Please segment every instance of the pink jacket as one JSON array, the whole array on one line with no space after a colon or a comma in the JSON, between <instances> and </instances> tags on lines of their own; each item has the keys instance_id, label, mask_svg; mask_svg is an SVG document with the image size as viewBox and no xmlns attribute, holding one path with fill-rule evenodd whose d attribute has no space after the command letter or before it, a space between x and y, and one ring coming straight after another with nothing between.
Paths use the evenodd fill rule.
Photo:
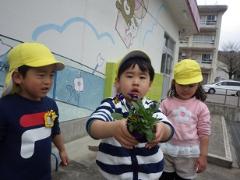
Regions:
<instances>
[{"instance_id":1,"label":"pink jacket","mask_svg":"<svg viewBox=\"0 0 240 180\"><path fill-rule=\"evenodd\" d=\"M199 138L203 136L208 136L211 134L210 121L210 114L208 108L204 103L197 99L195 97L188 100L182 100L174 97L172 98L168 98L162 101L161 106L160 106L162 111L172 123L175 128L175 133L170 143L174 145L183 146L199 145Z\"/></svg>"}]
</instances>

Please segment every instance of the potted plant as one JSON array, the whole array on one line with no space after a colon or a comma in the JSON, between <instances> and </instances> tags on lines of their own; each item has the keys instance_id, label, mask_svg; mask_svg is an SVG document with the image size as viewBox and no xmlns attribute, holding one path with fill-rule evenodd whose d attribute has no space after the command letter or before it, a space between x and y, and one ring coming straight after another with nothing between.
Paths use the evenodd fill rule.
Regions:
<instances>
[{"instance_id":1,"label":"potted plant","mask_svg":"<svg viewBox=\"0 0 240 180\"><path fill-rule=\"evenodd\" d=\"M135 137L137 141L142 142L152 141L155 137L155 126L158 121L159 123L159 120L153 117L153 114L158 110L159 106L160 105L155 102L149 106L151 107L146 109L142 103L142 100L136 97L132 96L131 107L127 108L126 104L123 101L124 97L122 94L118 94L114 99L115 104L116 103L120 101L128 110L129 108L129 114L127 118L127 128L130 133ZM113 112L115 113L112 113L112 117L116 120L119 120L123 118L122 114L117 113Z\"/></svg>"}]
</instances>

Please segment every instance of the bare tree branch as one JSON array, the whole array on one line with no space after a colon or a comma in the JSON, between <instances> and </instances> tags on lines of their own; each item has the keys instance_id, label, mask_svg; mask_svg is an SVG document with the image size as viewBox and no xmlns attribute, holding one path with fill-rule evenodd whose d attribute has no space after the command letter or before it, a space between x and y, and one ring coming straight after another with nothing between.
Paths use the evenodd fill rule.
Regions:
<instances>
[{"instance_id":1,"label":"bare tree branch","mask_svg":"<svg viewBox=\"0 0 240 180\"><path fill-rule=\"evenodd\" d=\"M231 79L237 76L237 73L239 73L240 65L240 44L238 43L229 42L226 44L224 44L222 48L223 50L218 52L218 60L225 64L225 66L223 67L218 67L218 68L227 73L228 73L229 77L229 79Z\"/></svg>"}]
</instances>

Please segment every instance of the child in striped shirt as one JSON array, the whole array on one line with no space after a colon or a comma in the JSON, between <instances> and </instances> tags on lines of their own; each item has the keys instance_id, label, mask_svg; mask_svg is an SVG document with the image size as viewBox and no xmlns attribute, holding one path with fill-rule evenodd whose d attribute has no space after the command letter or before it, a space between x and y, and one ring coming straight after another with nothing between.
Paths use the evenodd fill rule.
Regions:
<instances>
[{"instance_id":1,"label":"child in striped shirt","mask_svg":"<svg viewBox=\"0 0 240 180\"><path fill-rule=\"evenodd\" d=\"M96 162L102 175L107 179L131 179L135 180L140 179L145 180L152 179L159 179L163 170L163 154L158 144L169 140L172 136L174 131L173 127L168 119L159 110L153 114L155 118L159 119L159 121L156 125L155 139L149 142L139 143L129 132L127 128L127 118L129 114L129 108L131 108L131 103L133 96L140 98L145 108L149 108L154 102L144 97L148 91L154 78L154 70L151 64L150 58L143 52L138 50L135 50L126 55L122 60L119 67L115 84L118 93L120 93L124 96L121 101L115 102L115 97L104 99L101 104L92 114L87 122L86 128L90 136L96 139L102 139L97 153ZM113 120L112 113L115 112L122 114L124 118L121 120Z\"/></svg>"}]
</instances>

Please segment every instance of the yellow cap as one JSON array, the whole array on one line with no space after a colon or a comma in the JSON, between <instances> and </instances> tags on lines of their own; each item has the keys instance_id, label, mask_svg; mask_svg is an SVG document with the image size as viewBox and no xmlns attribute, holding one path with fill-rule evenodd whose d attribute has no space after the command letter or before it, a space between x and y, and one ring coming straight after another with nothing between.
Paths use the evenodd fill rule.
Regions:
<instances>
[{"instance_id":1,"label":"yellow cap","mask_svg":"<svg viewBox=\"0 0 240 180\"><path fill-rule=\"evenodd\" d=\"M179 84L184 85L198 83L202 81L203 79L201 70L200 66L195 60L189 59L184 59L177 63L174 68L174 79L178 85Z\"/></svg>"},{"instance_id":2,"label":"yellow cap","mask_svg":"<svg viewBox=\"0 0 240 180\"><path fill-rule=\"evenodd\" d=\"M40 43L32 42L27 42L19 44L10 50L7 56L9 65L9 70L6 76L5 83L2 96L12 93L16 92L17 88L12 81L12 76L13 72L17 70L20 66L26 65L32 67L40 67L49 65L56 64L56 70L61 70L64 68L64 64L56 60L54 56L48 48L44 45Z\"/></svg>"}]
</instances>

